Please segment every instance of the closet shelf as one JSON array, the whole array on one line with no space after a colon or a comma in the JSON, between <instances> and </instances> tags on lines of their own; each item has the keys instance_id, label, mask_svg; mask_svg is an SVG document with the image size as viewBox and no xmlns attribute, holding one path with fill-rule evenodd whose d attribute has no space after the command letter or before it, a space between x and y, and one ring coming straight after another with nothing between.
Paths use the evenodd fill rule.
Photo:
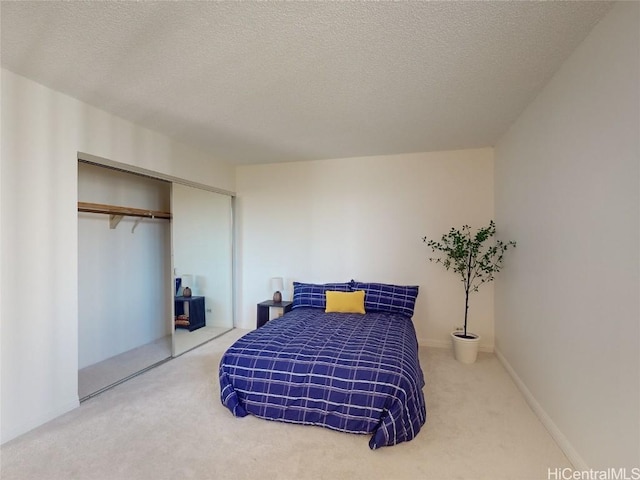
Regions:
<instances>
[{"instance_id":1,"label":"closet shelf","mask_svg":"<svg viewBox=\"0 0 640 480\"><path fill-rule=\"evenodd\" d=\"M122 216L129 216L151 218L171 219L171 213L162 211L142 209L118 206L83 202L78 202L78 212L98 213Z\"/></svg>"},{"instance_id":2,"label":"closet shelf","mask_svg":"<svg viewBox=\"0 0 640 480\"><path fill-rule=\"evenodd\" d=\"M132 229L132 234L142 218L161 219L171 219L172 217L170 212L134 208L84 202L78 202L78 211L81 212L106 214L110 214L110 228L115 229L123 217L126 216L140 217L140 219L136 221Z\"/></svg>"}]
</instances>

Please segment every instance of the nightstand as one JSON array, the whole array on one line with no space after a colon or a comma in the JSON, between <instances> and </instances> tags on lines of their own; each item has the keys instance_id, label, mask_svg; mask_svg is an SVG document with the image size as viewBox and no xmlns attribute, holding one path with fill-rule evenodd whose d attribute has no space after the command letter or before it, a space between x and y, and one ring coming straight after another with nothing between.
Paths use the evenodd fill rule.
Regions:
<instances>
[{"instance_id":1,"label":"nightstand","mask_svg":"<svg viewBox=\"0 0 640 480\"><path fill-rule=\"evenodd\" d=\"M176 324L174 328L184 328L192 331L205 326L205 296L197 296L185 297L179 296L174 298L174 302L175 318L177 319L179 315L187 315L188 325L181 326L183 325Z\"/></svg>"},{"instance_id":2,"label":"nightstand","mask_svg":"<svg viewBox=\"0 0 640 480\"><path fill-rule=\"evenodd\" d=\"M282 308L284 313L291 311L293 302L289 301L275 302L272 300L268 300L257 304L257 329L264 325L269 321L270 311L271 308Z\"/></svg>"}]
</instances>

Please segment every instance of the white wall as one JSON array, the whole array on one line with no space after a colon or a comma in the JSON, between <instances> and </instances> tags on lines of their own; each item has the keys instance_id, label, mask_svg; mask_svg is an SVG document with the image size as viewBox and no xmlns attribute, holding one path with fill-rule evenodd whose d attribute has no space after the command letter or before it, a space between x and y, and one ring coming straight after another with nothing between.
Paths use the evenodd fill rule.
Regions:
<instances>
[{"instance_id":1,"label":"white wall","mask_svg":"<svg viewBox=\"0 0 640 480\"><path fill-rule=\"evenodd\" d=\"M115 229L109 227L109 214L78 213L78 301L79 369L172 334L170 285L171 271L171 223L165 219L143 219L124 216ZM170 211L170 183L97 166L80 163L78 167L78 201L163 211Z\"/></svg>"},{"instance_id":2,"label":"white wall","mask_svg":"<svg viewBox=\"0 0 640 480\"><path fill-rule=\"evenodd\" d=\"M78 336L78 270L77 157L79 151L127 164L194 181L224 190L234 191L235 173L233 168L152 131L144 129L3 69L2 74L1 130L2 178L0 213L2 240L0 283L3 301L0 307L2 326L1 353L1 441L4 442L77 406Z\"/></svg>"},{"instance_id":3,"label":"white wall","mask_svg":"<svg viewBox=\"0 0 640 480\"><path fill-rule=\"evenodd\" d=\"M640 467L640 408L639 253L640 75L640 4L635 2L619 3L594 29L496 147L496 212L498 224L519 243L513 259L496 283L496 348L577 468Z\"/></svg>"},{"instance_id":4,"label":"white wall","mask_svg":"<svg viewBox=\"0 0 640 480\"><path fill-rule=\"evenodd\" d=\"M414 318L420 343L450 346L449 333L463 321L464 299L462 284L454 274L428 262L429 252L422 240L422 236L439 237L453 226L467 223L475 227L488 223L493 217L493 149L470 150L357 158L239 167L237 171L237 209L240 228L238 278L240 296L238 318L243 328L255 328L256 303L271 298L269 278L283 276L287 285L284 298L291 298L291 281L326 282L355 280L417 285L421 287ZM493 286L489 285L472 298L470 310L470 329L482 335L484 349L493 348Z\"/></svg>"}]
</instances>

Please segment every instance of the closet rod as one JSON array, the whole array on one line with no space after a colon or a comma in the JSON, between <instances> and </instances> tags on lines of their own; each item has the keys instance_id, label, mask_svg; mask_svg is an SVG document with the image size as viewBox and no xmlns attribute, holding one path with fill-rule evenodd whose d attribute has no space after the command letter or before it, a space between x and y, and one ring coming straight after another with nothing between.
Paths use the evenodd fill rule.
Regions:
<instances>
[{"instance_id":1,"label":"closet rod","mask_svg":"<svg viewBox=\"0 0 640 480\"><path fill-rule=\"evenodd\" d=\"M98 213L123 216L130 216L150 218L171 219L171 213L162 211L151 210L109 205L83 202L78 202L78 212Z\"/></svg>"}]
</instances>

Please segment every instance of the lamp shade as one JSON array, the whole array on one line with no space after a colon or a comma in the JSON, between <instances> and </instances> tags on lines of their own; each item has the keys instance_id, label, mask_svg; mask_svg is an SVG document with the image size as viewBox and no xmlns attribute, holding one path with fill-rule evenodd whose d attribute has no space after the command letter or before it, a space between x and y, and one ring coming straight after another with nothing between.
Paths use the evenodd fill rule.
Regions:
<instances>
[{"instance_id":1,"label":"lamp shade","mask_svg":"<svg viewBox=\"0 0 640 480\"><path fill-rule=\"evenodd\" d=\"M271 278L271 290L274 292L278 291L282 291L284 289L284 285L283 278L281 277L273 277L275 278Z\"/></svg>"},{"instance_id":2,"label":"lamp shade","mask_svg":"<svg viewBox=\"0 0 640 480\"><path fill-rule=\"evenodd\" d=\"M186 274L181 276L181 285L183 288L187 287L189 288L193 288L193 275L189 274Z\"/></svg>"}]
</instances>

